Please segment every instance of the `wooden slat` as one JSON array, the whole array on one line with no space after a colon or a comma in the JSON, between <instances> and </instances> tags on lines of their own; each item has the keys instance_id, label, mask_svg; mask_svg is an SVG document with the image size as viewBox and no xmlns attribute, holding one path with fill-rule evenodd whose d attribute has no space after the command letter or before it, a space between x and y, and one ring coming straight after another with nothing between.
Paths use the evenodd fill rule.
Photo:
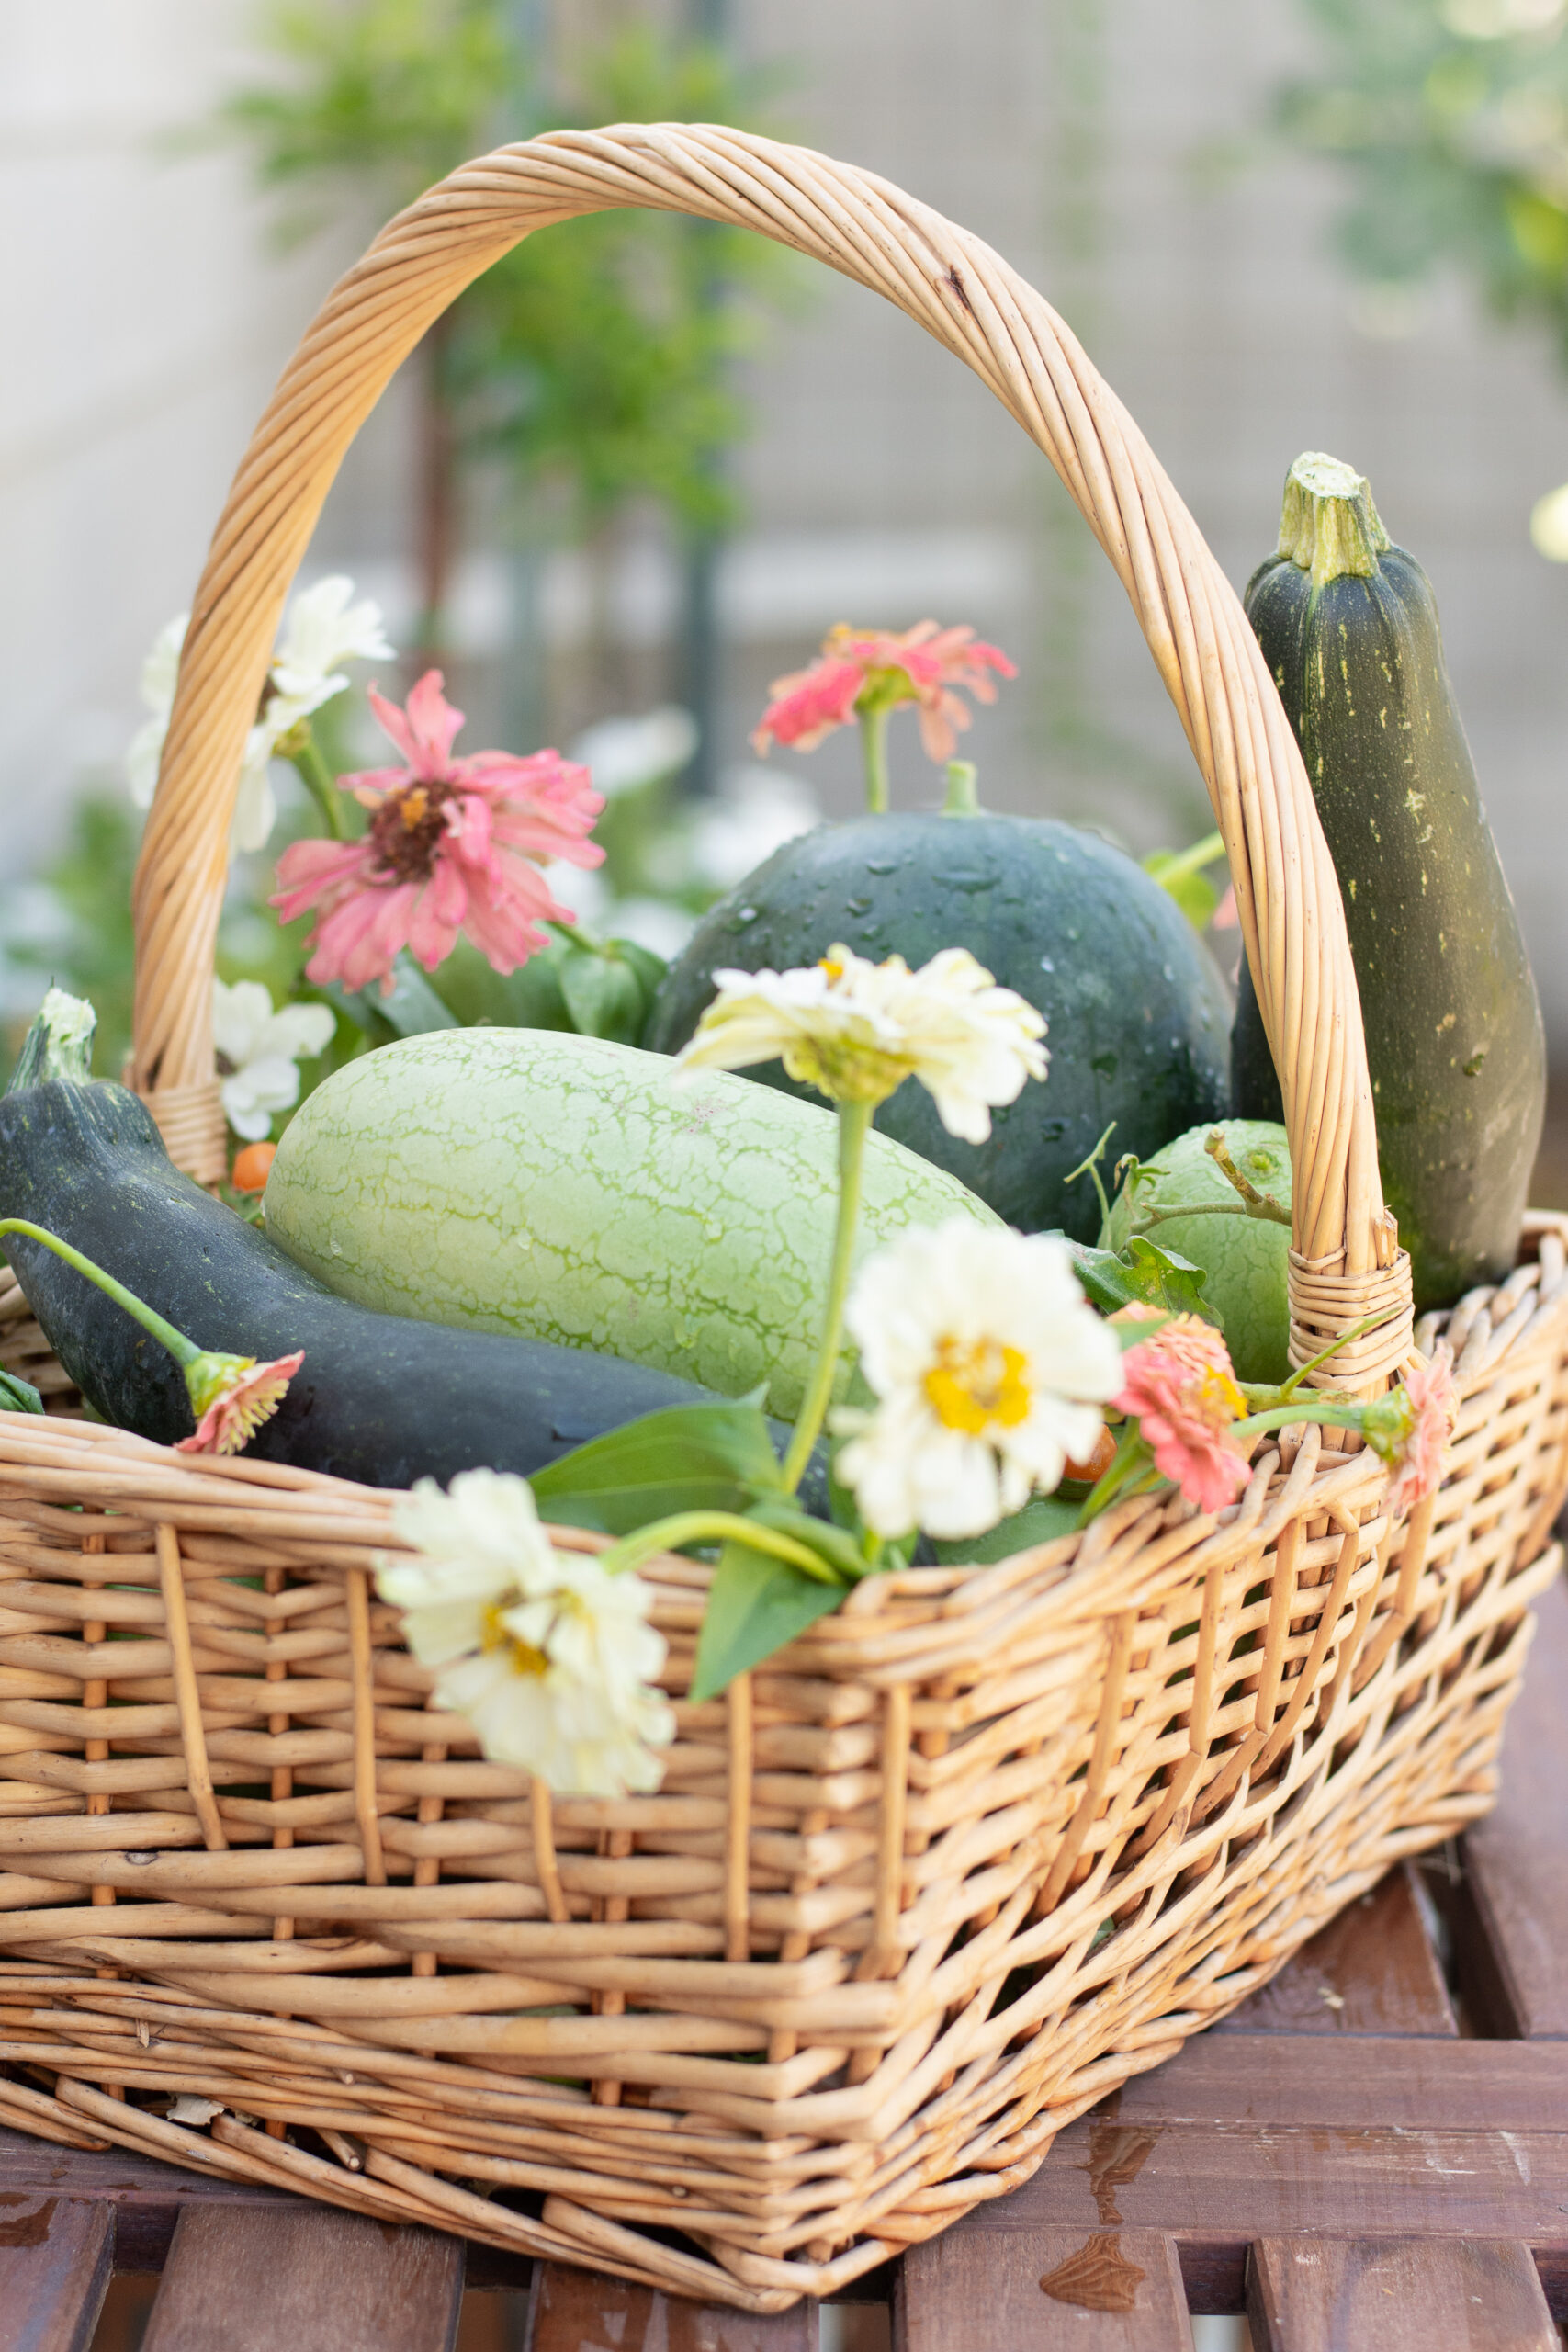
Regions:
<instances>
[{"instance_id":1,"label":"wooden slat","mask_svg":"<svg viewBox=\"0 0 1568 2352\"><path fill-rule=\"evenodd\" d=\"M0 2352L83 2352L91 2341L111 2271L114 2236L113 2213L107 2206L53 2196L0 2199Z\"/></svg>"},{"instance_id":2,"label":"wooden slat","mask_svg":"<svg viewBox=\"0 0 1568 2352\"><path fill-rule=\"evenodd\" d=\"M1113 2120L1125 2124L1201 2123L1360 2130L1395 2127L1408 2131L1568 2132L1568 2042L1523 2043L1473 2040L1209 2034L1196 2036L1166 2065L1129 2079L1117 2095Z\"/></svg>"},{"instance_id":3,"label":"wooden slat","mask_svg":"<svg viewBox=\"0 0 1568 2352\"><path fill-rule=\"evenodd\" d=\"M1480 1948L1465 1953L1475 1991L1465 1984L1487 2030L1529 2037L1568 2036L1568 1589L1561 1581L1542 1596L1524 1685L1507 1720L1503 1754L1501 1795L1495 1812L1465 1838L1465 1868Z\"/></svg>"},{"instance_id":4,"label":"wooden slat","mask_svg":"<svg viewBox=\"0 0 1568 2352\"><path fill-rule=\"evenodd\" d=\"M1122 2118L1088 2117L1060 2133L1035 2177L1010 2197L979 2207L960 2225L966 2235L989 2238L1062 2228L1084 2235L1104 2225L1104 2198L1109 2189L1128 2230L1159 2231L1174 2237L1194 2309L1235 2308L1249 2244L1308 2233L1349 2238L1503 2239L1530 2245L1553 2305L1568 2302L1568 2131L1393 2129L1359 2120L1353 2124L1128 2120L1124 2099ZM1231 2051L1253 2049L1262 2067L1281 2040L1221 2042ZM1450 2057L1470 2046L1461 2041L1440 2053ZM1358 2046L1314 2043L1321 2052Z\"/></svg>"},{"instance_id":5,"label":"wooden slat","mask_svg":"<svg viewBox=\"0 0 1568 2352\"><path fill-rule=\"evenodd\" d=\"M894 2352L1191 2352L1192 2338L1176 2250L1169 2236L1143 2230L1037 2228L1005 2234L974 2229L972 2216L943 2234L910 2248L903 2262L894 2305Z\"/></svg>"},{"instance_id":6,"label":"wooden slat","mask_svg":"<svg viewBox=\"0 0 1568 2352\"><path fill-rule=\"evenodd\" d=\"M1378 2352L1561 2352L1561 2344L1527 2247L1495 2239L1434 2242L1430 2238L1335 2239L1315 2236L1264 2240L1254 2248L1248 2280L1248 2313L1255 2352L1348 2352L1348 2347L1376 2346Z\"/></svg>"},{"instance_id":7,"label":"wooden slat","mask_svg":"<svg viewBox=\"0 0 1568 2352\"><path fill-rule=\"evenodd\" d=\"M385 2226L331 2208L299 2203L283 2210L188 2211L181 2215L143 2343L143 2352L452 2352L461 2303L464 2267L461 2243L429 2230Z\"/></svg>"},{"instance_id":8,"label":"wooden slat","mask_svg":"<svg viewBox=\"0 0 1568 2352\"><path fill-rule=\"evenodd\" d=\"M1253 2032L1457 2036L1458 2025L1407 1865L1391 1871L1376 1889L1357 1900L1309 1942L1264 1986L1216 2030L1219 2033Z\"/></svg>"},{"instance_id":9,"label":"wooden slat","mask_svg":"<svg viewBox=\"0 0 1568 2352\"><path fill-rule=\"evenodd\" d=\"M718 2306L696 2304L605 2276L543 2262L535 2272L528 2352L818 2352L818 2306L806 2301L782 2314L758 2317Z\"/></svg>"}]
</instances>

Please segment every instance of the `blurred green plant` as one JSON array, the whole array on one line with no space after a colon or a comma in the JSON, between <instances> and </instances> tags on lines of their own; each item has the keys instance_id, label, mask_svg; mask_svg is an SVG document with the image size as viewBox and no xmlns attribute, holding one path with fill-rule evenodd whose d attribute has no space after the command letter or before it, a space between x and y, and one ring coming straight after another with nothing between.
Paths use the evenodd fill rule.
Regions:
<instances>
[{"instance_id":1,"label":"blurred green plant","mask_svg":"<svg viewBox=\"0 0 1568 2352\"><path fill-rule=\"evenodd\" d=\"M1568 7L1563 0L1300 0L1323 47L1319 71L1294 78L1276 94L1276 120L1293 143L1339 163L1351 187L1336 232L1341 255L1392 316L1445 264L1459 268L1499 315L1541 320L1553 331L1560 362L1568 368Z\"/></svg>"},{"instance_id":2,"label":"blurred green plant","mask_svg":"<svg viewBox=\"0 0 1568 2352\"><path fill-rule=\"evenodd\" d=\"M424 339L421 565L424 645L436 643L457 535L460 480L479 461L501 458L510 477L516 532L593 538L631 499L652 498L688 537L710 535L734 520L737 501L720 460L747 421L728 379L729 362L753 342L764 314L791 300L795 257L747 232L641 210L598 213L530 238L473 283ZM295 241L348 212L396 210L467 158L544 130L637 119L719 121L757 129L767 85L705 41L664 37L637 21L558 58L525 53L505 0L344 0L333 6L273 0L260 13L260 42L280 70L228 99L220 126L248 146L260 182L280 198L279 232Z\"/></svg>"},{"instance_id":3,"label":"blurred green plant","mask_svg":"<svg viewBox=\"0 0 1568 2352\"><path fill-rule=\"evenodd\" d=\"M3 923L5 958L12 967L39 975L39 997L54 981L72 993L90 998L98 1014L95 1055L100 1073L118 1077L131 1039L133 936L130 909L130 886L142 820L119 793L94 792L76 802L61 854L37 876L51 916L41 937ZM30 1011L9 1023L7 1069L32 1015Z\"/></svg>"}]
</instances>

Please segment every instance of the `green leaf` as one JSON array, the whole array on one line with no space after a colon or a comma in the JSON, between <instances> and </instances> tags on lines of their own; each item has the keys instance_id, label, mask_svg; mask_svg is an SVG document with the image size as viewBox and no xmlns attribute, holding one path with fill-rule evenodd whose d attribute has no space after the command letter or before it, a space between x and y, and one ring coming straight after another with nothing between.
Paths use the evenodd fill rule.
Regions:
<instances>
[{"instance_id":1,"label":"green leaf","mask_svg":"<svg viewBox=\"0 0 1568 2352\"><path fill-rule=\"evenodd\" d=\"M724 1545L710 1590L700 1634L690 1695L694 1702L716 1697L739 1675L762 1662L842 1601L847 1587L818 1582L795 1567L733 1541Z\"/></svg>"},{"instance_id":2,"label":"green leaf","mask_svg":"<svg viewBox=\"0 0 1568 2352\"><path fill-rule=\"evenodd\" d=\"M1071 1246L1075 1268L1089 1301L1109 1316L1134 1301L1153 1305L1166 1314L1191 1313L1215 1324L1218 1317L1201 1296L1207 1272L1191 1261L1145 1237L1136 1236L1120 1254L1074 1242Z\"/></svg>"},{"instance_id":3,"label":"green leaf","mask_svg":"<svg viewBox=\"0 0 1568 2352\"><path fill-rule=\"evenodd\" d=\"M745 1514L761 1524L788 1534L815 1550L842 1576L855 1581L869 1572L869 1563L855 1535L844 1528L814 1518L804 1512L792 1498L781 1496L776 1498L761 1498Z\"/></svg>"},{"instance_id":4,"label":"green leaf","mask_svg":"<svg viewBox=\"0 0 1568 2352\"><path fill-rule=\"evenodd\" d=\"M1193 1313L1217 1325L1217 1316L1201 1295L1207 1280L1206 1271L1186 1258L1146 1237L1131 1237L1125 1253L1131 1262L1130 1277L1134 1285L1134 1295L1170 1314Z\"/></svg>"},{"instance_id":5,"label":"green leaf","mask_svg":"<svg viewBox=\"0 0 1568 2352\"><path fill-rule=\"evenodd\" d=\"M1166 889L1197 932L1205 932L1219 902L1220 894L1201 869L1224 857L1223 839L1216 831L1185 851L1155 850L1142 860L1143 870Z\"/></svg>"},{"instance_id":6,"label":"green leaf","mask_svg":"<svg viewBox=\"0 0 1568 2352\"><path fill-rule=\"evenodd\" d=\"M1010 1556L1015 1553L1076 1531L1079 1522L1080 1501L1054 1495L1036 1498L980 1537L932 1542L938 1561L943 1565L988 1565Z\"/></svg>"},{"instance_id":7,"label":"green leaf","mask_svg":"<svg viewBox=\"0 0 1568 2352\"><path fill-rule=\"evenodd\" d=\"M534 1476L531 1483L542 1517L622 1536L678 1511L711 1510L743 1512L761 1497L781 1491L781 1473L764 1415L752 1405L722 1403L664 1408L588 1442Z\"/></svg>"},{"instance_id":8,"label":"green leaf","mask_svg":"<svg viewBox=\"0 0 1568 2352\"><path fill-rule=\"evenodd\" d=\"M647 1003L649 1007L669 968L667 959L639 943L616 937L607 944L628 966L637 978Z\"/></svg>"},{"instance_id":9,"label":"green leaf","mask_svg":"<svg viewBox=\"0 0 1568 2352\"><path fill-rule=\"evenodd\" d=\"M33 1414L43 1414L45 1408L38 1388L13 1374L0 1370L0 1410L17 1411Z\"/></svg>"},{"instance_id":10,"label":"green leaf","mask_svg":"<svg viewBox=\"0 0 1568 2352\"><path fill-rule=\"evenodd\" d=\"M641 1033L646 1014L644 991L634 967L617 953L573 944L564 949L559 969L560 989L566 1008L577 1034L633 1045Z\"/></svg>"},{"instance_id":11,"label":"green leaf","mask_svg":"<svg viewBox=\"0 0 1568 2352\"><path fill-rule=\"evenodd\" d=\"M403 1038L457 1027L461 1025L407 951L399 954L393 967L391 991L383 995L378 985L352 994L333 984L322 987L321 994L338 1010L346 1012L374 1042L385 1028Z\"/></svg>"}]
</instances>

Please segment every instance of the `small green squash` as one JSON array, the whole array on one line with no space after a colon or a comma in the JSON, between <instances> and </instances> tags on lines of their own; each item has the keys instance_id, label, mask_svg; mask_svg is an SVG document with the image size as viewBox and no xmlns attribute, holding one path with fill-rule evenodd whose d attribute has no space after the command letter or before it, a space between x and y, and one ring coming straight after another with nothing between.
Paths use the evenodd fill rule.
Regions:
<instances>
[{"instance_id":1,"label":"small green squash","mask_svg":"<svg viewBox=\"0 0 1568 2352\"><path fill-rule=\"evenodd\" d=\"M1446 668L1436 601L1421 565L1387 538L1364 479L1333 458L1308 452L1287 476L1280 545L1248 582L1245 605L1295 730L1339 881L1360 996L1385 1196L1411 1257L1416 1310L1448 1304L1473 1284L1499 1280L1512 1268L1544 1114L1546 1066L1540 1011L1515 909L1478 793L1475 773ZM1280 1091L1245 961L1234 1038L1233 1106L1241 1116L1280 1117Z\"/></svg>"},{"instance_id":2,"label":"small green squash","mask_svg":"<svg viewBox=\"0 0 1568 2352\"><path fill-rule=\"evenodd\" d=\"M1021 1231L1058 1227L1087 1242L1098 1232L1099 1206L1089 1181L1063 1184L1113 1122L1112 1153L1148 1157L1187 1127L1222 1113L1228 1096L1229 994L1212 960L1168 894L1130 858L1098 837L1065 823L956 809L949 812L877 814L817 830L784 846L708 912L662 982L644 1040L656 1052L675 1053L694 1032L722 968L782 969L816 963L837 943L876 961L898 952L915 968L944 947L966 946L999 982L1023 996L1046 1017L1050 1073L993 1115L991 1139L977 1147L948 1135L923 1089L908 1082L876 1112L876 1128L950 1172ZM750 1074L785 1092L800 1092L775 1061Z\"/></svg>"},{"instance_id":3,"label":"small green squash","mask_svg":"<svg viewBox=\"0 0 1568 2352\"><path fill-rule=\"evenodd\" d=\"M380 1310L472 1329L603 1351L737 1397L765 1383L771 1410L791 1418L798 1408L819 1334L837 1203L837 1120L831 1111L782 1096L725 1071L701 1071L682 1082L667 1058L600 1039L533 1030L472 1029L433 1033L392 1044L342 1068L310 1095L286 1130L264 1194L268 1236L300 1265L342 1295ZM934 1225L957 1213L991 1226L994 1216L954 1179L883 1136L868 1137L858 1254L862 1258L910 1225ZM847 1388L852 1361L846 1351L838 1393Z\"/></svg>"}]
</instances>

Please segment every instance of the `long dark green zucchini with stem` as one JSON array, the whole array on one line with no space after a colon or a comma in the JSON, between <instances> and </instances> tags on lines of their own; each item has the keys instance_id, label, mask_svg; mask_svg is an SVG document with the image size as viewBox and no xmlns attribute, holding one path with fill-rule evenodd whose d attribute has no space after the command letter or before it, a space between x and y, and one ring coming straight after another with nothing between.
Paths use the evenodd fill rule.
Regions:
<instances>
[{"instance_id":1,"label":"long dark green zucchini with stem","mask_svg":"<svg viewBox=\"0 0 1568 2352\"><path fill-rule=\"evenodd\" d=\"M1438 1306L1512 1270L1544 1114L1546 1061L1540 1011L1515 909L1487 820L1445 662L1436 601L1422 566L1387 537L1364 479L1333 458L1307 452L1287 476L1279 549L1253 573L1245 605L1296 734L1341 888L1366 1035L1384 1193L1411 1257L1416 1310ZM1280 1091L1249 972L1244 959L1233 1044L1233 1102L1238 1116L1280 1118Z\"/></svg>"},{"instance_id":2,"label":"long dark green zucchini with stem","mask_svg":"<svg viewBox=\"0 0 1568 2352\"><path fill-rule=\"evenodd\" d=\"M146 1106L119 1086L90 1080L92 1010L53 990L25 1044L10 1089L0 1099L0 1220L23 1219L60 1238L115 1279L199 1352L274 1361L304 1352L277 1409L251 1437L247 1453L389 1487L484 1465L530 1476L588 1440L661 1408L715 1401L708 1392L663 1373L561 1345L449 1329L366 1309L333 1295L251 1226L172 1166ZM41 1241L12 1231L4 1249L61 1363L105 1420L168 1444L191 1437L196 1420L185 1371L169 1346Z\"/></svg>"}]
</instances>

